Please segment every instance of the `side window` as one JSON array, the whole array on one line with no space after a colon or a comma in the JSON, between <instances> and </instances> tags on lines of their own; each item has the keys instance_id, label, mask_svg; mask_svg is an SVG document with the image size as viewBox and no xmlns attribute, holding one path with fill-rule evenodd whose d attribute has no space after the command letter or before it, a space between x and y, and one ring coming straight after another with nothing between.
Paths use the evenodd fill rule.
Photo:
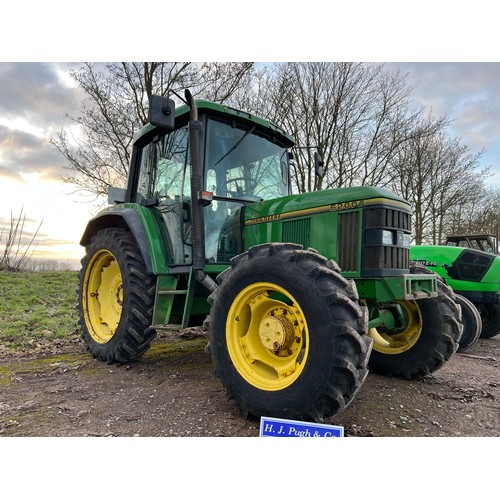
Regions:
<instances>
[{"instance_id":1,"label":"side window","mask_svg":"<svg viewBox=\"0 0 500 500\"><path fill-rule=\"evenodd\" d=\"M154 144L150 143L142 149L139 175L135 200L139 204L142 199L146 199L150 197L150 187L153 174L154 148Z\"/></svg>"},{"instance_id":2,"label":"side window","mask_svg":"<svg viewBox=\"0 0 500 500\"><path fill-rule=\"evenodd\" d=\"M161 199L166 197L173 199L176 197L181 197L185 192L190 193L187 189L189 180L189 172L186 172L187 159L188 129L184 127L164 136L157 142L156 147L157 166L155 183L155 194Z\"/></svg>"},{"instance_id":3,"label":"side window","mask_svg":"<svg viewBox=\"0 0 500 500\"><path fill-rule=\"evenodd\" d=\"M184 127L176 130L164 136L156 143L155 160L157 168L154 183L154 197L158 199L158 208L161 212L166 225L171 247L171 264L189 264L191 260L191 233L190 228L191 224L189 207L190 199L190 172L188 162L188 128Z\"/></svg>"},{"instance_id":4,"label":"side window","mask_svg":"<svg viewBox=\"0 0 500 500\"><path fill-rule=\"evenodd\" d=\"M187 128L184 127L162 137L144 146L141 153L140 168L138 180L136 202L140 203L141 199L159 198L161 203L162 198L169 198L182 197L186 187L186 182L189 182L189 172L186 173L187 157Z\"/></svg>"}]
</instances>

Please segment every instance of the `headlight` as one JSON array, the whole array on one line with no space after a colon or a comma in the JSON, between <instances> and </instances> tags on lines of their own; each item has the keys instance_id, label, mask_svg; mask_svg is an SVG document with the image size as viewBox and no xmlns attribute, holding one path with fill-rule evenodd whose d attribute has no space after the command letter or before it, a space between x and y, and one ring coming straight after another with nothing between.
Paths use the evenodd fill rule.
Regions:
<instances>
[{"instance_id":1,"label":"headlight","mask_svg":"<svg viewBox=\"0 0 500 500\"><path fill-rule=\"evenodd\" d=\"M393 245L394 243L394 238L393 233L392 231L384 230L383 229L382 236L382 244L385 245Z\"/></svg>"}]
</instances>

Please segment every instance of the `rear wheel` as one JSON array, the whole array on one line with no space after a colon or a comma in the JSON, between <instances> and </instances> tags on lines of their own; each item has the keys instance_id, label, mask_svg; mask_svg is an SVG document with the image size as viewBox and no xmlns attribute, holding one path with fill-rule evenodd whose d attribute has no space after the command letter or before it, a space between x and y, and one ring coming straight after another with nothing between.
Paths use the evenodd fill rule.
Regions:
<instances>
[{"instance_id":1,"label":"rear wheel","mask_svg":"<svg viewBox=\"0 0 500 500\"><path fill-rule=\"evenodd\" d=\"M341 276L337 265L312 251L304 250L300 245L276 243L259 245L232 259L231 266L218 277L219 287L209 298L212 308L205 325L210 335L210 348L216 372L230 397L234 398L246 414L321 421L338 413L350 402L367 376L367 364L371 349L371 340L366 337L367 321L366 309L359 305L355 283Z\"/></svg>"},{"instance_id":2,"label":"rear wheel","mask_svg":"<svg viewBox=\"0 0 500 500\"><path fill-rule=\"evenodd\" d=\"M476 304L480 313L482 321L482 330L479 338L484 338L486 339L494 337L500 333L500 304L492 303L483 303L481 304Z\"/></svg>"},{"instance_id":3,"label":"rear wheel","mask_svg":"<svg viewBox=\"0 0 500 500\"><path fill-rule=\"evenodd\" d=\"M109 363L116 361L125 362L137 359L149 348L151 340L156 336L156 331L150 328L152 317L155 292L155 276L147 272L145 264L134 238L130 232L120 229L104 229L95 234L86 248L86 252L79 275L78 306L82 337L93 356Z\"/></svg>"},{"instance_id":4,"label":"rear wheel","mask_svg":"<svg viewBox=\"0 0 500 500\"><path fill-rule=\"evenodd\" d=\"M371 329L370 334L374 340L373 351L369 362L370 369L379 373L390 376L400 376L408 379L420 378L435 371L445 364L458 349L458 343L462 334L463 327L460 307L455 303L453 290L441 281L437 280L438 297L423 299L415 301L399 301L386 305L387 310L392 310L397 318L397 327L392 329ZM413 274L421 274L421 266L412 266L409 271Z\"/></svg>"},{"instance_id":5,"label":"rear wheel","mask_svg":"<svg viewBox=\"0 0 500 500\"><path fill-rule=\"evenodd\" d=\"M459 346L458 351L463 351L475 344L481 334L482 326L481 317L477 308L466 298L458 294L455 294L455 302L461 306L463 322L463 332L459 342Z\"/></svg>"}]
</instances>

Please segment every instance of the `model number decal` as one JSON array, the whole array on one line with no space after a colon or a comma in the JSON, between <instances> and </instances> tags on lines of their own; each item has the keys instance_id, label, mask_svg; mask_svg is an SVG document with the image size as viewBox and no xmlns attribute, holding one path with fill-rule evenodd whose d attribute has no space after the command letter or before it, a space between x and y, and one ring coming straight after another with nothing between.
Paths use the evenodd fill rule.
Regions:
<instances>
[{"instance_id":1,"label":"model number decal","mask_svg":"<svg viewBox=\"0 0 500 500\"><path fill-rule=\"evenodd\" d=\"M427 267L438 267L438 264L435 262L428 261L423 259L417 259L413 261L420 264L421 264Z\"/></svg>"},{"instance_id":2,"label":"model number decal","mask_svg":"<svg viewBox=\"0 0 500 500\"><path fill-rule=\"evenodd\" d=\"M353 201L347 202L337 203L330 205L330 210L332 211L336 211L353 209L357 208L360 204L361 203L358 199L358 201Z\"/></svg>"}]
</instances>

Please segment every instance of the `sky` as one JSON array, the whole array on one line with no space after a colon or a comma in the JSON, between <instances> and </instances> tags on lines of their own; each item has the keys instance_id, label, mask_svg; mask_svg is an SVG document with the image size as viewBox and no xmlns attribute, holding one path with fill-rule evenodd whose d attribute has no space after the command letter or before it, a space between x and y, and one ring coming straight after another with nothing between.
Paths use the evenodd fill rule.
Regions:
<instances>
[{"instance_id":1,"label":"sky","mask_svg":"<svg viewBox=\"0 0 500 500\"><path fill-rule=\"evenodd\" d=\"M10 228L10 217L18 218L22 212L26 217L24 233L27 237L41 225L36 238L37 245L32 258L47 261L54 259L64 267L78 268L84 250L78 243L88 220L97 212L98 204L90 202L88 196L76 193L73 185L61 182L61 176L69 172L64 168L65 160L49 143L50 138L62 128L75 127L66 115L78 117L84 95L69 76L70 69L78 69L80 63L0 62L0 183L2 195L0 199L0 227ZM500 67L500 63L426 62L387 63L388 69L400 69L412 91L411 96L415 107L423 106L435 116L447 115L453 121L448 130L451 137L460 137L463 144L467 145L472 153L484 151L480 160L480 166L491 166L495 175L487 180L490 185L500 186Z\"/></svg>"},{"instance_id":2,"label":"sky","mask_svg":"<svg viewBox=\"0 0 500 500\"><path fill-rule=\"evenodd\" d=\"M78 243L87 221L95 212L95 204L89 203L88 196L75 194L75 187L61 182L61 176L69 173L64 168L63 158L49 143L50 138L63 127L73 127L73 123L66 117L66 113L77 117L82 97L79 90L68 76L69 69L76 66L72 64L1 62L0 67L0 184L1 188L0 207L0 228L11 228L11 217L18 220L22 213L26 218L23 234L29 240L40 225L33 247L33 259L48 261L55 258L62 266L75 268L82 255L82 249ZM5 243L6 231L1 242Z\"/></svg>"},{"instance_id":3,"label":"sky","mask_svg":"<svg viewBox=\"0 0 500 500\"><path fill-rule=\"evenodd\" d=\"M459 137L463 145L467 146L472 154L482 152L479 164L483 167L490 166L493 174L487 181L488 185L500 186L500 62L401 62L397 63L388 63L387 67L399 68L406 77L406 82L412 89L411 96L415 107L423 106L435 116L446 116L452 120L447 130L450 137Z\"/></svg>"}]
</instances>

